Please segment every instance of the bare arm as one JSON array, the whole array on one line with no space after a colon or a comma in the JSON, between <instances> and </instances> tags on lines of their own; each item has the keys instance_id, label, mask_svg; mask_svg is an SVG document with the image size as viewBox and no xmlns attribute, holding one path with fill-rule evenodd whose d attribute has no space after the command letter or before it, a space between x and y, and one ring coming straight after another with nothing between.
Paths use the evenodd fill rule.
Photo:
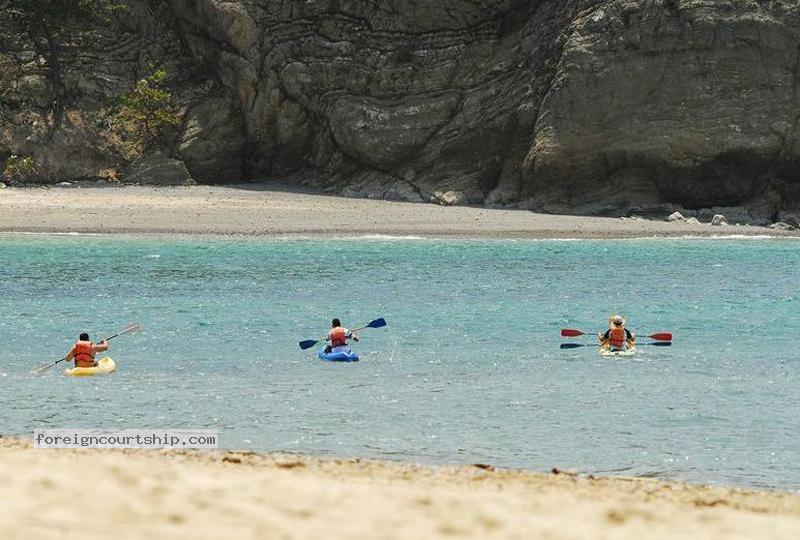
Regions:
<instances>
[{"instance_id":1,"label":"bare arm","mask_svg":"<svg viewBox=\"0 0 800 540\"><path fill-rule=\"evenodd\" d=\"M104 340L97 344L93 344L92 347L93 352L103 352L108 350L109 348L108 342Z\"/></svg>"},{"instance_id":2,"label":"bare arm","mask_svg":"<svg viewBox=\"0 0 800 540\"><path fill-rule=\"evenodd\" d=\"M74 359L75 355L75 347L73 346L70 350L65 357L65 362L70 362Z\"/></svg>"}]
</instances>

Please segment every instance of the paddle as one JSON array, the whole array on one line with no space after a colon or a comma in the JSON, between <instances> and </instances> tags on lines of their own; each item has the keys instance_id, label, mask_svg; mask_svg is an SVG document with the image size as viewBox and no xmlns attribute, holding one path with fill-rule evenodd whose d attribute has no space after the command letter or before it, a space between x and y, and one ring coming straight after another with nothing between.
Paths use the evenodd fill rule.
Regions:
<instances>
[{"instance_id":1,"label":"paddle","mask_svg":"<svg viewBox=\"0 0 800 540\"><path fill-rule=\"evenodd\" d=\"M104 339L103 341L108 341L124 334L132 332L141 330L141 325L138 323L131 323L116 333ZM66 360L66 356L56 361L52 362L34 370L33 369L33 373L39 374L61 362Z\"/></svg>"},{"instance_id":2,"label":"paddle","mask_svg":"<svg viewBox=\"0 0 800 540\"><path fill-rule=\"evenodd\" d=\"M672 341L673 337L672 333L664 332L659 332L645 337L647 337L659 341ZM576 337L586 335L586 333L579 330L571 329L561 329L561 337Z\"/></svg>"},{"instance_id":3,"label":"paddle","mask_svg":"<svg viewBox=\"0 0 800 540\"><path fill-rule=\"evenodd\" d=\"M581 347L585 347L598 346L597 344L592 344L566 343L560 345L560 349L572 349ZM655 346L662 347L667 347L672 346L672 342L653 342L651 343L637 343L636 346L645 345Z\"/></svg>"},{"instance_id":4,"label":"paddle","mask_svg":"<svg viewBox=\"0 0 800 540\"><path fill-rule=\"evenodd\" d=\"M368 324L362 327L351 330L354 332L368 328L380 328L386 326L387 324L384 318L380 318L369 322ZM325 340L327 338L322 338L315 340L304 340L299 342L299 345L302 350L306 350L320 342Z\"/></svg>"}]
</instances>

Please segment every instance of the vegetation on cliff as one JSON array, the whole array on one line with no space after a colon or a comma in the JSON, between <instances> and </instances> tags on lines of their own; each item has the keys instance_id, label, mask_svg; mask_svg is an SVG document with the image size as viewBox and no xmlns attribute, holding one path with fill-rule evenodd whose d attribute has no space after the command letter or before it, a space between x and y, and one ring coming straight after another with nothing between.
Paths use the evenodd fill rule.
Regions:
<instances>
[{"instance_id":1,"label":"vegetation on cliff","mask_svg":"<svg viewBox=\"0 0 800 540\"><path fill-rule=\"evenodd\" d=\"M8 157L2 170L0 176L4 182L14 183L15 182L23 182L30 179L35 178L38 174L33 158L29 155L23 156L13 154Z\"/></svg>"},{"instance_id":2,"label":"vegetation on cliff","mask_svg":"<svg viewBox=\"0 0 800 540\"><path fill-rule=\"evenodd\" d=\"M120 97L119 104L109 112L109 121L112 128L119 137L126 154L134 158L139 157L145 152L171 148L174 144L177 126L181 123L182 117L181 110L175 97L166 87L167 74L165 70L159 69L149 76L138 81L132 91Z\"/></svg>"}]
</instances>

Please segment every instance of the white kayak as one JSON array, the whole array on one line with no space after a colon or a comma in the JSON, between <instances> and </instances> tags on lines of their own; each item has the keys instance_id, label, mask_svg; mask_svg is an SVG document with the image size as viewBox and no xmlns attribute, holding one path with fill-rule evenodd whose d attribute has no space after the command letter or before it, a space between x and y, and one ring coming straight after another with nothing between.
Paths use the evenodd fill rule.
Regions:
<instances>
[{"instance_id":1,"label":"white kayak","mask_svg":"<svg viewBox=\"0 0 800 540\"><path fill-rule=\"evenodd\" d=\"M622 350L612 350L608 348L600 348L599 351L601 356L608 357L632 357L636 355L638 351L636 347L631 347L633 348Z\"/></svg>"}]
</instances>

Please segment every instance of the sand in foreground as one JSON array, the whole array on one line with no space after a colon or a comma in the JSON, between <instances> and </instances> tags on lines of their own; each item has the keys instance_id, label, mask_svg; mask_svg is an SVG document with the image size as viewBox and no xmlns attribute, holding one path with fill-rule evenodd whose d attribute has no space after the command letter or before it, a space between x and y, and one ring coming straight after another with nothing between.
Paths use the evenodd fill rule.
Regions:
<instances>
[{"instance_id":1,"label":"sand in foreground","mask_svg":"<svg viewBox=\"0 0 800 540\"><path fill-rule=\"evenodd\" d=\"M419 539L425 538L690 539L800 539L800 495L695 486L638 479L591 479L469 467L426 467L374 461L326 460L298 456L224 452L208 454L148 451L42 450L16 439L0 439L0 520L4 540L37 538L126 539L300 538L304 539L359 538Z\"/></svg>"},{"instance_id":2,"label":"sand in foreground","mask_svg":"<svg viewBox=\"0 0 800 540\"><path fill-rule=\"evenodd\" d=\"M198 186L181 188L127 187L117 188L42 188L8 189L0 191L0 231L19 232L154 233L269 235L333 235L352 236L376 234L495 238L597 238L736 234L785 236L791 234L759 227L695 225L654 221L536 214L526 211L500 210L380 201L248 188Z\"/></svg>"}]
</instances>

